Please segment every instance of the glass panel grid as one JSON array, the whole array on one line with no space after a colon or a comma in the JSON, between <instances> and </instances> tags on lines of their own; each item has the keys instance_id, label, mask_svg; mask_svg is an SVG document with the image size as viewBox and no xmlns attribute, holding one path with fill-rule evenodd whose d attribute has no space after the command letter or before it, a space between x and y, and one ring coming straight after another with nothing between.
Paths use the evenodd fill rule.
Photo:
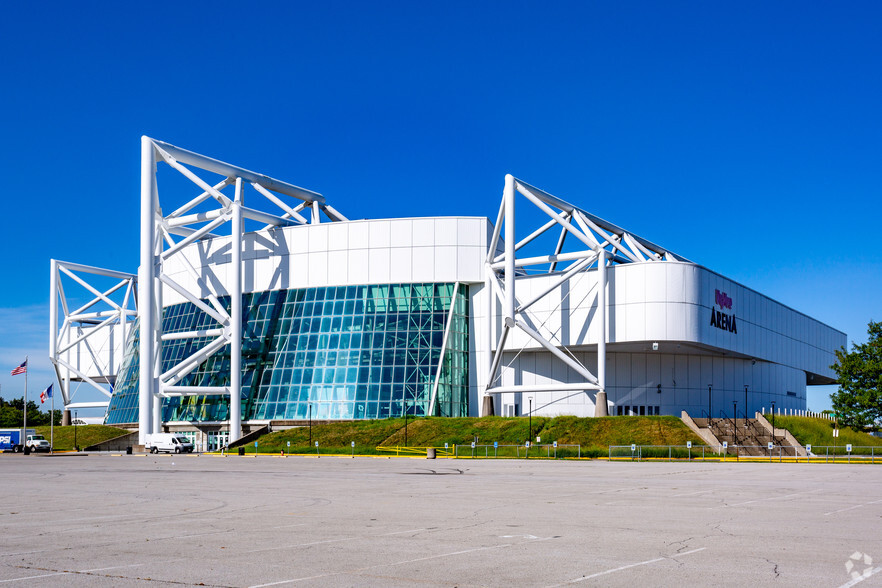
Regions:
<instances>
[{"instance_id":1,"label":"glass panel grid","mask_svg":"<svg viewBox=\"0 0 882 588\"><path fill-rule=\"evenodd\" d=\"M415 416L427 415L454 284L390 284L380 285L317 288L257 293L244 295L243 329L242 420L305 419L309 412L317 420L400 417L404 411ZM468 302L467 287L459 287L439 381L435 416L468 416ZM110 424L138 421L138 328L134 328L106 420ZM229 419L229 400L224 396L164 398L162 419L180 421L221 421ZM229 386L229 347L219 350L179 383L183 385ZM163 309L163 332L183 332L217 326L212 319L187 302ZM163 371L210 342L211 338L168 340L162 348ZM229 309L229 298L220 300Z\"/></svg>"}]
</instances>

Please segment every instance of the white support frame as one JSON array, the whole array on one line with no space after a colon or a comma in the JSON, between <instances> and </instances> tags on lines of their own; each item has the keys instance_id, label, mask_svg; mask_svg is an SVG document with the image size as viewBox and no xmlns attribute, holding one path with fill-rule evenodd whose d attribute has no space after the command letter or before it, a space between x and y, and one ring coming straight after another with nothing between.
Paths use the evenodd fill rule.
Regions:
<instances>
[{"instance_id":1,"label":"white support frame","mask_svg":"<svg viewBox=\"0 0 882 588\"><path fill-rule=\"evenodd\" d=\"M122 360L126 340L137 316L137 277L133 274L52 259L50 263L50 326L49 357L54 369L65 409L107 407L112 393L103 386L114 386L119 367L113 359ZM64 359L65 354L72 350L88 354L94 366L102 372L102 377L88 375ZM92 297L88 302L72 310L69 304L70 300L62 282L63 275L70 279ZM71 389L71 382L82 382L107 397L107 401L74 402L75 391ZM104 353L96 349L96 335L104 334L119 326L119 341L107 346ZM103 291L89 282L90 276L117 279L113 286ZM124 288L121 300L115 301L110 297ZM114 349L118 344L121 348L118 358L114 358ZM62 315L59 323L59 309Z\"/></svg>"},{"instance_id":2,"label":"white support frame","mask_svg":"<svg viewBox=\"0 0 882 588\"><path fill-rule=\"evenodd\" d=\"M506 175L502 201L484 266L488 308L485 329L488 366L484 382L484 398L493 394L551 391L596 390L595 416L608 416L605 372L607 333L607 267L614 263L625 263L663 261L685 261L685 259L597 217L510 175ZM551 342L531 325L528 313L530 307L578 275L592 269L597 271L597 296L598 312L593 320L599 321L598 359L597 374L593 374L560 342ZM497 383L501 361L512 329L520 330L583 377L583 382L563 384L501 386ZM516 290L519 279L525 275L522 267L548 265L548 273L556 276L551 285L528 301L519 302ZM516 197L518 193L551 219L521 240L516 242ZM561 230L554 252L548 255L518 258L518 251L555 226ZM562 254L565 239L569 235L585 246L584 250ZM502 331L494 348L494 327L498 318L502 318ZM495 316L495 300L502 306L502 317ZM501 238L504 242L504 251L500 254L496 250ZM560 271L557 264L568 261L574 262Z\"/></svg>"},{"instance_id":3,"label":"white support frame","mask_svg":"<svg viewBox=\"0 0 882 588\"><path fill-rule=\"evenodd\" d=\"M259 223L265 228L291 226L322 222L322 213L331 223L349 220L325 202L321 194L144 136L141 142L141 264L139 282L140 339L139 408L139 443L144 444L147 434L161 431L161 398L180 396L230 395L230 443L241 438L241 391L243 292L242 256L245 219ZM164 272L164 263L193 243L219 236L215 231L230 223L231 249L231 267L225 287L231 301L229 313L219 301L220 295L208 280L195 269L184 256L179 256L187 272L198 286L209 292L208 296L188 290ZM162 332L162 291L169 288L196 306L217 322L216 327L184 333L167 334ZM157 183L157 163L164 163L184 176L199 188L199 194L164 217L159 201ZM230 386L183 386L178 383L213 354L228 345L230 345ZM162 342L195 337L210 337L214 338L192 355L161 372ZM269 207L273 212L246 206L244 189L247 182L259 197L258 206ZM214 185L200 177L193 169L219 174L223 179ZM220 190L235 185L235 193L232 198ZM217 208L205 211L205 205L216 202ZM296 199L292 204L283 197Z\"/></svg>"}]
</instances>

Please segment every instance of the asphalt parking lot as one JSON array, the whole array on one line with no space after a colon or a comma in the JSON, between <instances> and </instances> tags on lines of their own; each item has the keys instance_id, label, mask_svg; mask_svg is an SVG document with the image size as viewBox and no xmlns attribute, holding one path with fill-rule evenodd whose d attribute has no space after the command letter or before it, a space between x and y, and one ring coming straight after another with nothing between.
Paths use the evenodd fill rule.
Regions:
<instances>
[{"instance_id":1,"label":"asphalt parking lot","mask_svg":"<svg viewBox=\"0 0 882 588\"><path fill-rule=\"evenodd\" d=\"M81 455L59 456L1 455L0 460L0 532L0 586L555 586L572 584L614 586L882 586L882 466L836 464L696 463L609 463L602 461L479 460L352 458Z\"/></svg>"}]
</instances>

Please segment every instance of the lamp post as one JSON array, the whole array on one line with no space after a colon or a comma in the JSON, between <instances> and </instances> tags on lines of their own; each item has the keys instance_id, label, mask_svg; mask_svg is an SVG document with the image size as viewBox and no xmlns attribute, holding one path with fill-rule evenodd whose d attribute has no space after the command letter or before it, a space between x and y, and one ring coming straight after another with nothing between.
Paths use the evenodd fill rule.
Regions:
<instances>
[{"instance_id":1,"label":"lamp post","mask_svg":"<svg viewBox=\"0 0 882 588\"><path fill-rule=\"evenodd\" d=\"M748 399L748 391L749 385L745 384L744 387L744 409L745 419L749 418L748 417L747 413ZM747 423L745 421L745 427L747 427Z\"/></svg>"},{"instance_id":2,"label":"lamp post","mask_svg":"<svg viewBox=\"0 0 882 588\"><path fill-rule=\"evenodd\" d=\"M406 448L408 444L407 434L408 416L406 408L406 397L405 399L406 392L404 392L402 399L402 407L404 414L405 423L404 436L404 444Z\"/></svg>"},{"instance_id":3,"label":"lamp post","mask_svg":"<svg viewBox=\"0 0 882 588\"><path fill-rule=\"evenodd\" d=\"M737 401L733 401L733 419L734 427L733 425L734 445L736 446L738 445L737 438Z\"/></svg>"},{"instance_id":4,"label":"lamp post","mask_svg":"<svg viewBox=\"0 0 882 588\"><path fill-rule=\"evenodd\" d=\"M771 401L772 415L773 436L773 442L775 439L775 401Z\"/></svg>"},{"instance_id":5,"label":"lamp post","mask_svg":"<svg viewBox=\"0 0 882 588\"><path fill-rule=\"evenodd\" d=\"M309 444L311 447L312 443L312 435L311 428L312 430L311 419L311 402L308 402L308 415L309 437Z\"/></svg>"},{"instance_id":6,"label":"lamp post","mask_svg":"<svg viewBox=\"0 0 882 588\"><path fill-rule=\"evenodd\" d=\"M532 410L532 396L528 397L529 404L528 419L528 440L532 441L532 428L531 424Z\"/></svg>"},{"instance_id":7,"label":"lamp post","mask_svg":"<svg viewBox=\"0 0 882 588\"><path fill-rule=\"evenodd\" d=\"M75 409L74 419L74 423L75 443L75 450L78 451L77 438L77 424L78 426L77 417L77 412Z\"/></svg>"},{"instance_id":8,"label":"lamp post","mask_svg":"<svg viewBox=\"0 0 882 588\"><path fill-rule=\"evenodd\" d=\"M708 384L708 418L709 420L712 416L712 385Z\"/></svg>"}]
</instances>

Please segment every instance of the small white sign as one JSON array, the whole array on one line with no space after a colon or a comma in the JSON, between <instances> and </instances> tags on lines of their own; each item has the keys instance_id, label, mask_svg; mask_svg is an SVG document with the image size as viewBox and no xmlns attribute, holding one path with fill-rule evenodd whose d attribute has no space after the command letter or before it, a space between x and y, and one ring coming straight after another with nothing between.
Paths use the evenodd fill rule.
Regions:
<instances>
[{"instance_id":1,"label":"small white sign","mask_svg":"<svg viewBox=\"0 0 882 588\"><path fill-rule=\"evenodd\" d=\"M537 435L536 440L537 443L541 443L541 438L542 437L538 436Z\"/></svg>"},{"instance_id":2,"label":"small white sign","mask_svg":"<svg viewBox=\"0 0 882 588\"><path fill-rule=\"evenodd\" d=\"M351 447L353 448L355 447L355 443L353 440L351 443Z\"/></svg>"},{"instance_id":3,"label":"small white sign","mask_svg":"<svg viewBox=\"0 0 882 588\"><path fill-rule=\"evenodd\" d=\"M525 445L528 449L530 446L530 442L529 440L525 442Z\"/></svg>"},{"instance_id":4,"label":"small white sign","mask_svg":"<svg viewBox=\"0 0 882 588\"><path fill-rule=\"evenodd\" d=\"M445 442L444 446L446 451L448 448L448 442Z\"/></svg>"},{"instance_id":5,"label":"small white sign","mask_svg":"<svg viewBox=\"0 0 882 588\"><path fill-rule=\"evenodd\" d=\"M691 449L692 447L692 443L691 441L687 441L687 448Z\"/></svg>"},{"instance_id":6,"label":"small white sign","mask_svg":"<svg viewBox=\"0 0 882 588\"><path fill-rule=\"evenodd\" d=\"M853 452L852 451L852 444L847 444L846 447L846 451L849 453Z\"/></svg>"},{"instance_id":7,"label":"small white sign","mask_svg":"<svg viewBox=\"0 0 882 588\"><path fill-rule=\"evenodd\" d=\"M553 447L556 448L557 448L558 444L557 441L554 441L553 443Z\"/></svg>"},{"instance_id":8,"label":"small white sign","mask_svg":"<svg viewBox=\"0 0 882 588\"><path fill-rule=\"evenodd\" d=\"M724 450L728 448L728 442L726 441L724 441L722 445Z\"/></svg>"},{"instance_id":9,"label":"small white sign","mask_svg":"<svg viewBox=\"0 0 882 588\"><path fill-rule=\"evenodd\" d=\"M475 443L473 440L471 443L471 448L475 448Z\"/></svg>"},{"instance_id":10,"label":"small white sign","mask_svg":"<svg viewBox=\"0 0 882 588\"><path fill-rule=\"evenodd\" d=\"M288 441L287 444L288 447L290 447L290 441Z\"/></svg>"},{"instance_id":11,"label":"small white sign","mask_svg":"<svg viewBox=\"0 0 882 588\"><path fill-rule=\"evenodd\" d=\"M812 446L811 444L807 444L805 447L807 453L811 453L812 451Z\"/></svg>"},{"instance_id":12,"label":"small white sign","mask_svg":"<svg viewBox=\"0 0 882 588\"><path fill-rule=\"evenodd\" d=\"M315 447L318 447L319 446L319 442L317 440L315 443Z\"/></svg>"},{"instance_id":13,"label":"small white sign","mask_svg":"<svg viewBox=\"0 0 882 588\"><path fill-rule=\"evenodd\" d=\"M768 442L768 450L772 450L774 446L774 443L772 442Z\"/></svg>"},{"instance_id":14,"label":"small white sign","mask_svg":"<svg viewBox=\"0 0 882 588\"><path fill-rule=\"evenodd\" d=\"M631 444L631 450L632 452L636 451L636 444Z\"/></svg>"},{"instance_id":15,"label":"small white sign","mask_svg":"<svg viewBox=\"0 0 882 588\"><path fill-rule=\"evenodd\" d=\"M834 438L838 438L839 436L839 431L838 429L834 429L833 432L833 436Z\"/></svg>"}]
</instances>

